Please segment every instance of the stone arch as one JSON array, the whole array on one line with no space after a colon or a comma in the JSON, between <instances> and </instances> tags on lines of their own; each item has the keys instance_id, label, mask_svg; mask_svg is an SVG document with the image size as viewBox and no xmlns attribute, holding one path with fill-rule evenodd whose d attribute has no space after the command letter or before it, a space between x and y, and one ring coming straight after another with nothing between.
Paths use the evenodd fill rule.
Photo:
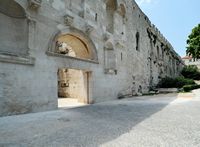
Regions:
<instances>
[{"instance_id":1,"label":"stone arch","mask_svg":"<svg viewBox=\"0 0 200 147\"><path fill-rule=\"evenodd\" d=\"M53 35L52 39L50 41L49 46L48 53L59 54L63 56L72 58L77 59L79 59L87 61L93 61L97 63L98 63L98 57L97 50L93 42L86 34L79 30L72 28L68 28L59 31ZM58 43L65 43L63 47L62 46L60 51L59 52L58 47ZM63 54L62 52L63 50Z\"/></svg>"},{"instance_id":2,"label":"stone arch","mask_svg":"<svg viewBox=\"0 0 200 147\"><path fill-rule=\"evenodd\" d=\"M13 0L1 0L0 3L0 20L4 20L2 21L0 21L0 44L1 44L0 48L0 52L1 54L23 56L27 56L28 54L28 24L25 11L23 7Z\"/></svg>"},{"instance_id":3,"label":"stone arch","mask_svg":"<svg viewBox=\"0 0 200 147\"><path fill-rule=\"evenodd\" d=\"M26 16L25 10L20 6L22 5L20 5L16 2L13 0L1 0L0 3L0 12L8 16L16 18L25 18Z\"/></svg>"},{"instance_id":4,"label":"stone arch","mask_svg":"<svg viewBox=\"0 0 200 147\"><path fill-rule=\"evenodd\" d=\"M106 3L106 14L107 18L106 16L108 24L107 25L106 30L111 33L115 32L114 31L114 14L117 9L117 0L107 0Z\"/></svg>"}]
</instances>

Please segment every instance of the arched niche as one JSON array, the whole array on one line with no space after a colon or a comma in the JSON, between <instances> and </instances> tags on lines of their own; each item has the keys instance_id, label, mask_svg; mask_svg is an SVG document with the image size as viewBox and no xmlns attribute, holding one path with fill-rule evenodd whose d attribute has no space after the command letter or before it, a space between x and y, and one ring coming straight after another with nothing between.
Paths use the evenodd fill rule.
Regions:
<instances>
[{"instance_id":1,"label":"arched niche","mask_svg":"<svg viewBox=\"0 0 200 147\"><path fill-rule=\"evenodd\" d=\"M126 15L126 9L124 4L122 3L120 3L118 10L118 12L124 19Z\"/></svg>"},{"instance_id":2,"label":"arched niche","mask_svg":"<svg viewBox=\"0 0 200 147\"><path fill-rule=\"evenodd\" d=\"M68 29L61 30L54 34L51 40L50 39L49 47L47 53L49 55L57 56L62 57L71 58L79 60L87 61L91 62L98 63L98 57L96 48L94 44L90 38L81 31L73 28L66 28Z\"/></svg>"},{"instance_id":3,"label":"arched niche","mask_svg":"<svg viewBox=\"0 0 200 147\"><path fill-rule=\"evenodd\" d=\"M4 54L15 55L22 56L26 56L28 53L28 25L26 17L26 14L24 10L18 3L13 0L1 0L0 3L0 35L0 44L1 44L0 48L0 52Z\"/></svg>"},{"instance_id":4,"label":"arched niche","mask_svg":"<svg viewBox=\"0 0 200 147\"><path fill-rule=\"evenodd\" d=\"M114 14L117 9L117 1L115 0L109 0L105 1L106 3L106 16L107 20L106 18L107 23L106 30L111 33L115 32L114 31Z\"/></svg>"},{"instance_id":5,"label":"arched niche","mask_svg":"<svg viewBox=\"0 0 200 147\"><path fill-rule=\"evenodd\" d=\"M122 40L125 40L126 38L126 34L125 36L126 32L126 24L125 26L127 19L126 14L126 10L125 3L120 3L118 6L117 11L120 17L120 19L118 21L117 25L118 31L122 36Z\"/></svg>"},{"instance_id":6,"label":"arched niche","mask_svg":"<svg viewBox=\"0 0 200 147\"><path fill-rule=\"evenodd\" d=\"M29 22L31 22L31 20L28 21L27 16L26 18L26 13L23 7L14 0L0 0L0 51L0 62L4 62L20 64L26 64L33 65L35 60L35 59L29 56L29 47L28 42L31 42L29 36Z\"/></svg>"},{"instance_id":7,"label":"arched niche","mask_svg":"<svg viewBox=\"0 0 200 147\"><path fill-rule=\"evenodd\" d=\"M8 16L15 18L20 18L22 19L26 17L26 14L24 10L18 3L13 0L0 0L0 12Z\"/></svg>"},{"instance_id":8,"label":"arched niche","mask_svg":"<svg viewBox=\"0 0 200 147\"><path fill-rule=\"evenodd\" d=\"M113 43L112 40L109 40L105 43L104 48L104 68L105 74L111 74L116 75L117 73L116 58L116 56Z\"/></svg>"}]
</instances>

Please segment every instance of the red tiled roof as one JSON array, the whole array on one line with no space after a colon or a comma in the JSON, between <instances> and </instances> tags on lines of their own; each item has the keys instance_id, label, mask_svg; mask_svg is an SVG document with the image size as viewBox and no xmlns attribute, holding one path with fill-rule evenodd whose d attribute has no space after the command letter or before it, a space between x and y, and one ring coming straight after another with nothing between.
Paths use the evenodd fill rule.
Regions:
<instances>
[{"instance_id":1,"label":"red tiled roof","mask_svg":"<svg viewBox=\"0 0 200 147\"><path fill-rule=\"evenodd\" d=\"M184 56L186 57L182 57L182 59L192 59L192 57L190 56Z\"/></svg>"}]
</instances>

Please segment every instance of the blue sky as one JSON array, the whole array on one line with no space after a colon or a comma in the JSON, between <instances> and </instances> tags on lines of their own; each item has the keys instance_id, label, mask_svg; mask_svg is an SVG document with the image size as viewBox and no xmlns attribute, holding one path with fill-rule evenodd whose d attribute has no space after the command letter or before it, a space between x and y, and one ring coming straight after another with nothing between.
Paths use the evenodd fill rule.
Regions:
<instances>
[{"instance_id":1,"label":"blue sky","mask_svg":"<svg viewBox=\"0 0 200 147\"><path fill-rule=\"evenodd\" d=\"M200 0L136 0L140 7L147 16L148 16L152 23L156 25L157 27L161 32L168 40L172 45L176 51L180 56L184 56L185 54L186 46L186 42L187 38L191 31L193 27L200 23Z\"/></svg>"}]
</instances>

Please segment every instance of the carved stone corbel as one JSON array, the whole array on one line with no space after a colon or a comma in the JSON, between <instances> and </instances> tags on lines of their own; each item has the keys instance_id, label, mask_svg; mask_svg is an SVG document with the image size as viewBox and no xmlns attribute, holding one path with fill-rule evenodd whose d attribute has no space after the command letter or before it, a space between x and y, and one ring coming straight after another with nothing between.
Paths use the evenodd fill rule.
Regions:
<instances>
[{"instance_id":1,"label":"carved stone corbel","mask_svg":"<svg viewBox=\"0 0 200 147\"><path fill-rule=\"evenodd\" d=\"M65 25L70 26L73 24L74 19L75 18L69 15L65 15L64 17L64 21Z\"/></svg>"},{"instance_id":2,"label":"carved stone corbel","mask_svg":"<svg viewBox=\"0 0 200 147\"><path fill-rule=\"evenodd\" d=\"M40 7L41 7L42 0L28 0L29 8L37 10L35 9L38 9Z\"/></svg>"},{"instance_id":3,"label":"carved stone corbel","mask_svg":"<svg viewBox=\"0 0 200 147\"><path fill-rule=\"evenodd\" d=\"M88 24L84 27L86 28L85 32L88 34L90 34L94 29L94 27Z\"/></svg>"},{"instance_id":4,"label":"carved stone corbel","mask_svg":"<svg viewBox=\"0 0 200 147\"><path fill-rule=\"evenodd\" d=\"M110 33L106 32L103 34L103 40L106 41L112 38L112 35Z\"/></svg>"}]
</instances>

